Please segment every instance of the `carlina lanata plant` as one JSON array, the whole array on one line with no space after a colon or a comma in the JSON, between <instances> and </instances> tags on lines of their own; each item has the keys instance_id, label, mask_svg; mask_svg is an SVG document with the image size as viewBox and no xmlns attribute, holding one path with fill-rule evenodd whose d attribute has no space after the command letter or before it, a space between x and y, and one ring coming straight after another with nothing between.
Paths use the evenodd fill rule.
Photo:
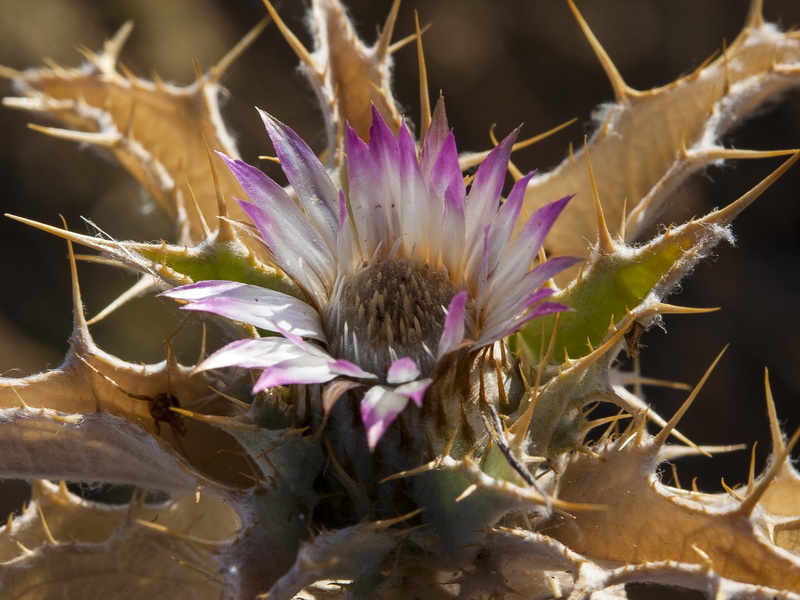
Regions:
<instances>
[{"instance_id":1,"label":"carlina lanata plant","mask_svg":"<svg viewBox=\"0 0 800 600\"><path fill-rule=\"evenodd\" d=\"M93 598L236 600L312 598L602 599L640 597L639 583L695 590L711 598L800 598L800 478L790 459L800 432L784 432L765 378L766 411L771 438L770 458L743 483L714 494L683 486L663 465L680 458L729 450L683 436L677 427L721 357L715 359L680 408L661 416L640 393L644 379L622 356L639 354L640 335L667 315L705 312L668 303L668 296L720 242L732 242L731 223L798 159L797 150L751 151L724 146L730 128L800 84L800 35L766 22L756 0L739 35L693 71L666 85L640 92L627 85L572 0L565 2L609 76L616 99L596 111L592 136L548 173L520 169L513 154L530 143L515 130L488 150L466 153L446 115L445 94L429 94L423 43L433 36L394 1L374 43L363 42L340 0L310 0L306 19L310 46L267 0L264 20L218 63L185 88L140 78L117 61L132 27L126 24L79 68L0 69L15 91L3 104L49 122L34 129L97 149L121 164L173 222L174 242L115 240L99 228L93 236L12 214L11 218L67 240L74 310L70 348L61 366L24 378L0 377L0 477L31 480L32 499L0 529L0 598L14 600ZM297 132L309 129L273 112L265 99L259 113L278 166L243 159L219 112L220 82L231 64L259 35L281 35L294 52L322 110L325 145L320 154ZM182 365L169 339L161 363L130 363L98 347L89 327L141 294L172 307L175 330L199 321L195 361ZM748 192L701 217L659 229L659 217L688 177L708 166L736 159L785 156L784 162ZM90 320L84 312L74 244L99 252L93 259L140 274L135 286ZM393 93L393 56L417 50L421 107L415 123ZM410 36L394 36L406 22Z\"/></svg>"}]
</instances>

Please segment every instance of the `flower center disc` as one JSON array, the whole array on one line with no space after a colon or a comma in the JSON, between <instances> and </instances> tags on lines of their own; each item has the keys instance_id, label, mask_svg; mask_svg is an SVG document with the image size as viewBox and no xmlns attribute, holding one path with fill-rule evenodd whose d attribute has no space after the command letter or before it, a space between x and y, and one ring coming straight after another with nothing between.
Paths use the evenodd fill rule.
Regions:
<instances>
[{"instance_id":1,"label":"flower center disc","mask_svg":"<svg viewBox=\"0 0 800 600\"><path fill-rule=\"evenodd\" d=\"M344 282L331 318L327 320L326 331L334 356L350 360L379 376L383 376L394 359L408 356L416 360L424 376L434 367L439 340L444 327L445 311L458 290L444 274L406 259L382 259L368 266Z\"/></svg>"}]
</instances>

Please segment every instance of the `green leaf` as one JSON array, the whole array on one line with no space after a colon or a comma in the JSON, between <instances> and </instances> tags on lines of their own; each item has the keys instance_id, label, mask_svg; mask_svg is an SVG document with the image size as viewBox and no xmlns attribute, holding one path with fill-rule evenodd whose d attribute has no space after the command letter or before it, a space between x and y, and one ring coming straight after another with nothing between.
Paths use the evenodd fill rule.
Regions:
<instances>
[{"instance_id":1,"label":"green leaf","mask_svg":"<svg viewBox=\"0 0 800 600\"><path fill-rule=\"evenodd\" d=\"M194 282L209 280L227 280L250 284L276 290L304 300L303 294L292 281L277 269L263 264L252 256L240 243L218 243L202 244L193 248L182 248L169 245L142 247L135 249L142 257Z\"/></svg>"},{"instance_id":2,"label":"green leaf","mask_svg":"<svg viewBox=\"0 0 800 600\"><path fill-rule=\"evenodd\" d=\"M574 310L533 320L520 331L520 338L530 357L537 363L549 346L557 324L551 362L562 363L568 358L584 357L608 335L610 324L620 322L625 315L643 304L661 300L685 274L689 272L702 252L711 248L726 234L722 230L716 235L702 235L698 228L685 226L674 231L668 231L646 246L633 248L620 245L614 254L596 253L573 283L563 291L554 296L553 300L568 306Z\"/></svg>"}]
</instances>

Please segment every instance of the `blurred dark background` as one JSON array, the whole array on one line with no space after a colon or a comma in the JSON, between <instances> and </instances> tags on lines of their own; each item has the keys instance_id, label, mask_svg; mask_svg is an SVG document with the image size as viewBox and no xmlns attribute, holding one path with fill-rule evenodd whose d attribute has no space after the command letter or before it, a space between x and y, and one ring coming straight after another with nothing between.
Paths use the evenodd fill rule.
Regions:
<instances>
[{"instance_id":1,"label":"blurred dark background","mask_svg":"<svg viewBox=\"0 0 800 600\"><path fill-rule=\"evenodd\" d=\"M642 338L641 364L644 375L695 384L726 342L729 350L680 428L699 444L758 443L760 465L769 447L763 380L768 366L781 418L790 434L800 423L800 351L798 344L800 297L800 168L795 167L734 224L738 247L722 246L670 300L681 305L723 308L710 316L667 317L665 332L654 328ZM592 129L590 115L596 105L612 98L610 86L565 3L555 0L404 0L396 38L413 33L415 9L422 23L434 24L424 38L431 92L444 91L460 151L487 149L491 124L503 135L521 123L529 136L578 116L578 123L514 157L521 169L550 169L564 157L569 143L579 144ZM190 83L193 58L210 67L267 12L258 0L118 0L110 3L87 0L0 0L0 64L19 69L39 65L43 56L72 67L82 63L77 44L96 49L129 18L137 24L121 59L139 76L154 71L167 81ZM171 226L121 168L92 151L28 130L29 115L0 107L0 196L2 211L54 224L62 213L74 231L88 232L79 216L86 216L114 237L142 240L171 239ZM640 89L661 85L693 69L738 33L749 9L746 0L578 0L579 7L628 83ZM65 352L71 328L70 286L64 241L6 219L0 219L0 251L3 279L0 297L0 374L15 377L58 365ZM295 69L296 59L273 25L231 69L224 82L230 93L223 111L246 159L252 162L269 147L253 106L269 110L321 150L325 140L312 93ZM92 330L102 348L129 360L153 362L163 359L163 339L175 330L180 318L171 304L153 298L138 300ZM664 222L681 222L739 197L780 163L775 160L741 162L705 172L680 189ZM800 93L792 93L733 133L727 144L758 149L800 147ZM684 485L697 475L701 489L717 492L721 475L729 485L746 481L749 452L681 461L679 468ZM135 281L128 273L85 263L79 267L87 313L94 314ZM411 120L419 120L417 54L410 46L396 54L395 91ZM389 0L354 0L348 3L362 35L372 41L391 4ZM800 24L800 4L795 0L766 0L766 17L786 27ZM307 42L303 24L306 2L286 0L279 10L288 24ZM686 393L651 389L647 395L668 418ZM10 93L8 81L0 81L2 96ZM195 358L190 347L183 348L187 363Z\"/></svg>"}]
</instances>

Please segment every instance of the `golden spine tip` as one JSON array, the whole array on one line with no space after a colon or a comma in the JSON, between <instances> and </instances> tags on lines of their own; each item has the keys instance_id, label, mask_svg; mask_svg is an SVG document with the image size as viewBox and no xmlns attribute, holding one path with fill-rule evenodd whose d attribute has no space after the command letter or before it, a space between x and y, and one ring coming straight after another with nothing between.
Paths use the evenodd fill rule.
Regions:
<instances>
[{"instance_id":1,"label":"golden spine tip","mask_svg":"<svg viewBox=\"0 0 800 600\"><path fill-rule=\"evenodd\" d=\"M8 79L10 80L20 78L23 76L23 73L12 68L0 65L0 78Z\"/></svg>"},{"instance_id":2,"label":"golden spine tip","mask_svg":"<svg viewBox=\"0 0 800 600\"><path fill-rule=\"evenodd\" d=\"M611 59L596 37L579 11L573 0L567 0L573 15L602 66L612 86L617 101L622 104L626 104L630 102L630 97L636 94L636 91L629 87L624 81L621 75Z\"/></svg>"},{"instance_id":3,"label":"golden spine tip","mask_svg":"<svg viewBox=\"0 0 800 600\"><path fill-rule=\"evenodd\" d=\"M70 264L70 270L72 285L72 294L74 321L74 328L73 335L76 342L83 346L89 343L91 339L88 332L88 325L85 317L77 270L77 264L71 239L67 239L68 252ZM62 215L60 215L63 225L64 231L68 231L66 220Z\"/></svg>"},{"instance_id":4,"label":"golden spine tip","mask_svg":"<svg viewBox=\"0 0 800 600\"><path fill-rule=\"evenodd\" d=\"M763 474L758 483L753 490L741 503L737 509L738 513L749 516L767 491L773 484L780 470L782 469L789 458L790 454L794 447L800 439L800 428L798 428L793 435L780 454L772 457L772 461L767 471Z\"/></svg>"},{"instance_id":5,"label":"golden spine tip","mask_svg":"<svg viewBox=\"0 0 800 600\"><path fill-rule=\"evenodd\" d=\"M280 17L270 0L263 0L271 18L275 23L279 30L302 63L311 69L315 69L315 62L310 53Z\"/></svg>"},{"instance_id":6,"label":"golden spine tip","mask_svg":"<svg viewBox=\"0 0 800 600\"><path fill-rule=\"evenodd\" d=\"M253 43L273 19L268 16L263 19L254 27L237 43L209 70L207 79L208 83L214 84L218 83L231 66Z\"/></svg>"},{"instance_id":7,"label":"golden spine tip","mask_svg":"<svg viewBox=\"0 0 800 600\"><path fill-rule=\"evenodd\" d=\"M124 23L114 35L104 43L104 56L108 57L112 64L117 60L125 43L126 43L134 27L134 23L131 19Z\"/></svg>"},{"instance_id":8,"label":"golden spine tip","mask_svg":"<svg viewBox=\"0 0 800 600\"><path fill-rule=\"evenodd\" d=\"M776 456L781 454L785 449L785 442L778 418L776 407L769 379L769 371L765 367L764 376L764 382L768 416L772 440L772 453Z\"/></svg>"},{"instance_id":9,"label":"golden spine tip","mask_svg":"<svg viewBox=\"0 0 800 600\"><path fill-rule=\"evenodd\" d=\"M754 29L763 27L765 23L763 13L763 0L751 0L751 2L745 26L746 29Z\"/></svg>"},{"instance_id":10,"label":"golden spine tip","mask_svg":"<svg viewBox=\"0 0 800 600\"><path fill-rule=\"evenodd\" d=\"M733 220L738 215L754 202L793 165L800 157L800 151L795 153L787 160L755 186L738 199L722 209L713 212L702 218L697 220L697 223L704 224L718 224L724 226L730 224Z\"/></svg>"},{"instance_id":11,"label":"golden spine tip","mask_svg":"<svg viewBox=\"0 0 800 600\"><path fill-rule=\"evenodd\" d=\"M432 117L431 113L427 75L427 71L422 41L422 33L420 28L418 11L415 11L415 25L419 75L420 97L420 109L421 113L420 122L420 139L424 139L427 132L430 126Z\"/></svg>"},{"instance_id":12,"label":"golden spine tip","mask_svg":"<svg viewBox=\"0 0 800 600\"><path fill-rule=\"evenodd\" d=\"M375 55L378 61L382 61L386 59L388 55L392 53L392 45L391 40L393 36L401 3L401 0L394 0L379 37L374 47Z\"/></svg>"},{"instance_id":13,"label":"golden spine tip","mask_svg":"<svg viewBox=\"0 0 800 600\"><path fill-rule=\"evenodd\" d=\"M687 398L682 405L669 421L653 439L653 444L657 447L664 447L668 438L684 415L696 398L709 377L727 349L727 344L711 364L701 379Z\"/></svg>"},{"instance_id":14,"label":"golden spine tip","mask_svg":"<svg viewBox=\"0 0 800 600\"><path fill-rule=\"evenodd\" d=\"M612 254L616 251L616 247L611 237L610 231L608 229L599 194L596 179L592 168L587 140L584 137L584 151L592 192L592 196L597 220L598 240L598 244L601 251L606 254Z\"/></svg>"},{"instance_id":15,"label":"golden spine tip","mask_svg":"<svg viewBox=\"0 0 800 600\"><path fill-rule=\"evenodd\" d=\"M33 130L56 138L79 143L83 143L95 146L108 148L112 147L120 141L120 135L117 131L102 133L104 132L88 132L52 127L43 126L29 122L28 127Z\"/></svg>"},{"instance_id":16,"label":"golden spine tip","mask_svg":"<svg viewBox=\"0 0 800 600\"><path fill-rule=\"evenodd\" d=\"M215 236L216 243L222 243L234 241L236 237L229 221L229 217L226 203L216 167L214 163L215 158L204 136L203 137L215 190L218 215L218 227Z\"/></svg>"}]
</instances>

